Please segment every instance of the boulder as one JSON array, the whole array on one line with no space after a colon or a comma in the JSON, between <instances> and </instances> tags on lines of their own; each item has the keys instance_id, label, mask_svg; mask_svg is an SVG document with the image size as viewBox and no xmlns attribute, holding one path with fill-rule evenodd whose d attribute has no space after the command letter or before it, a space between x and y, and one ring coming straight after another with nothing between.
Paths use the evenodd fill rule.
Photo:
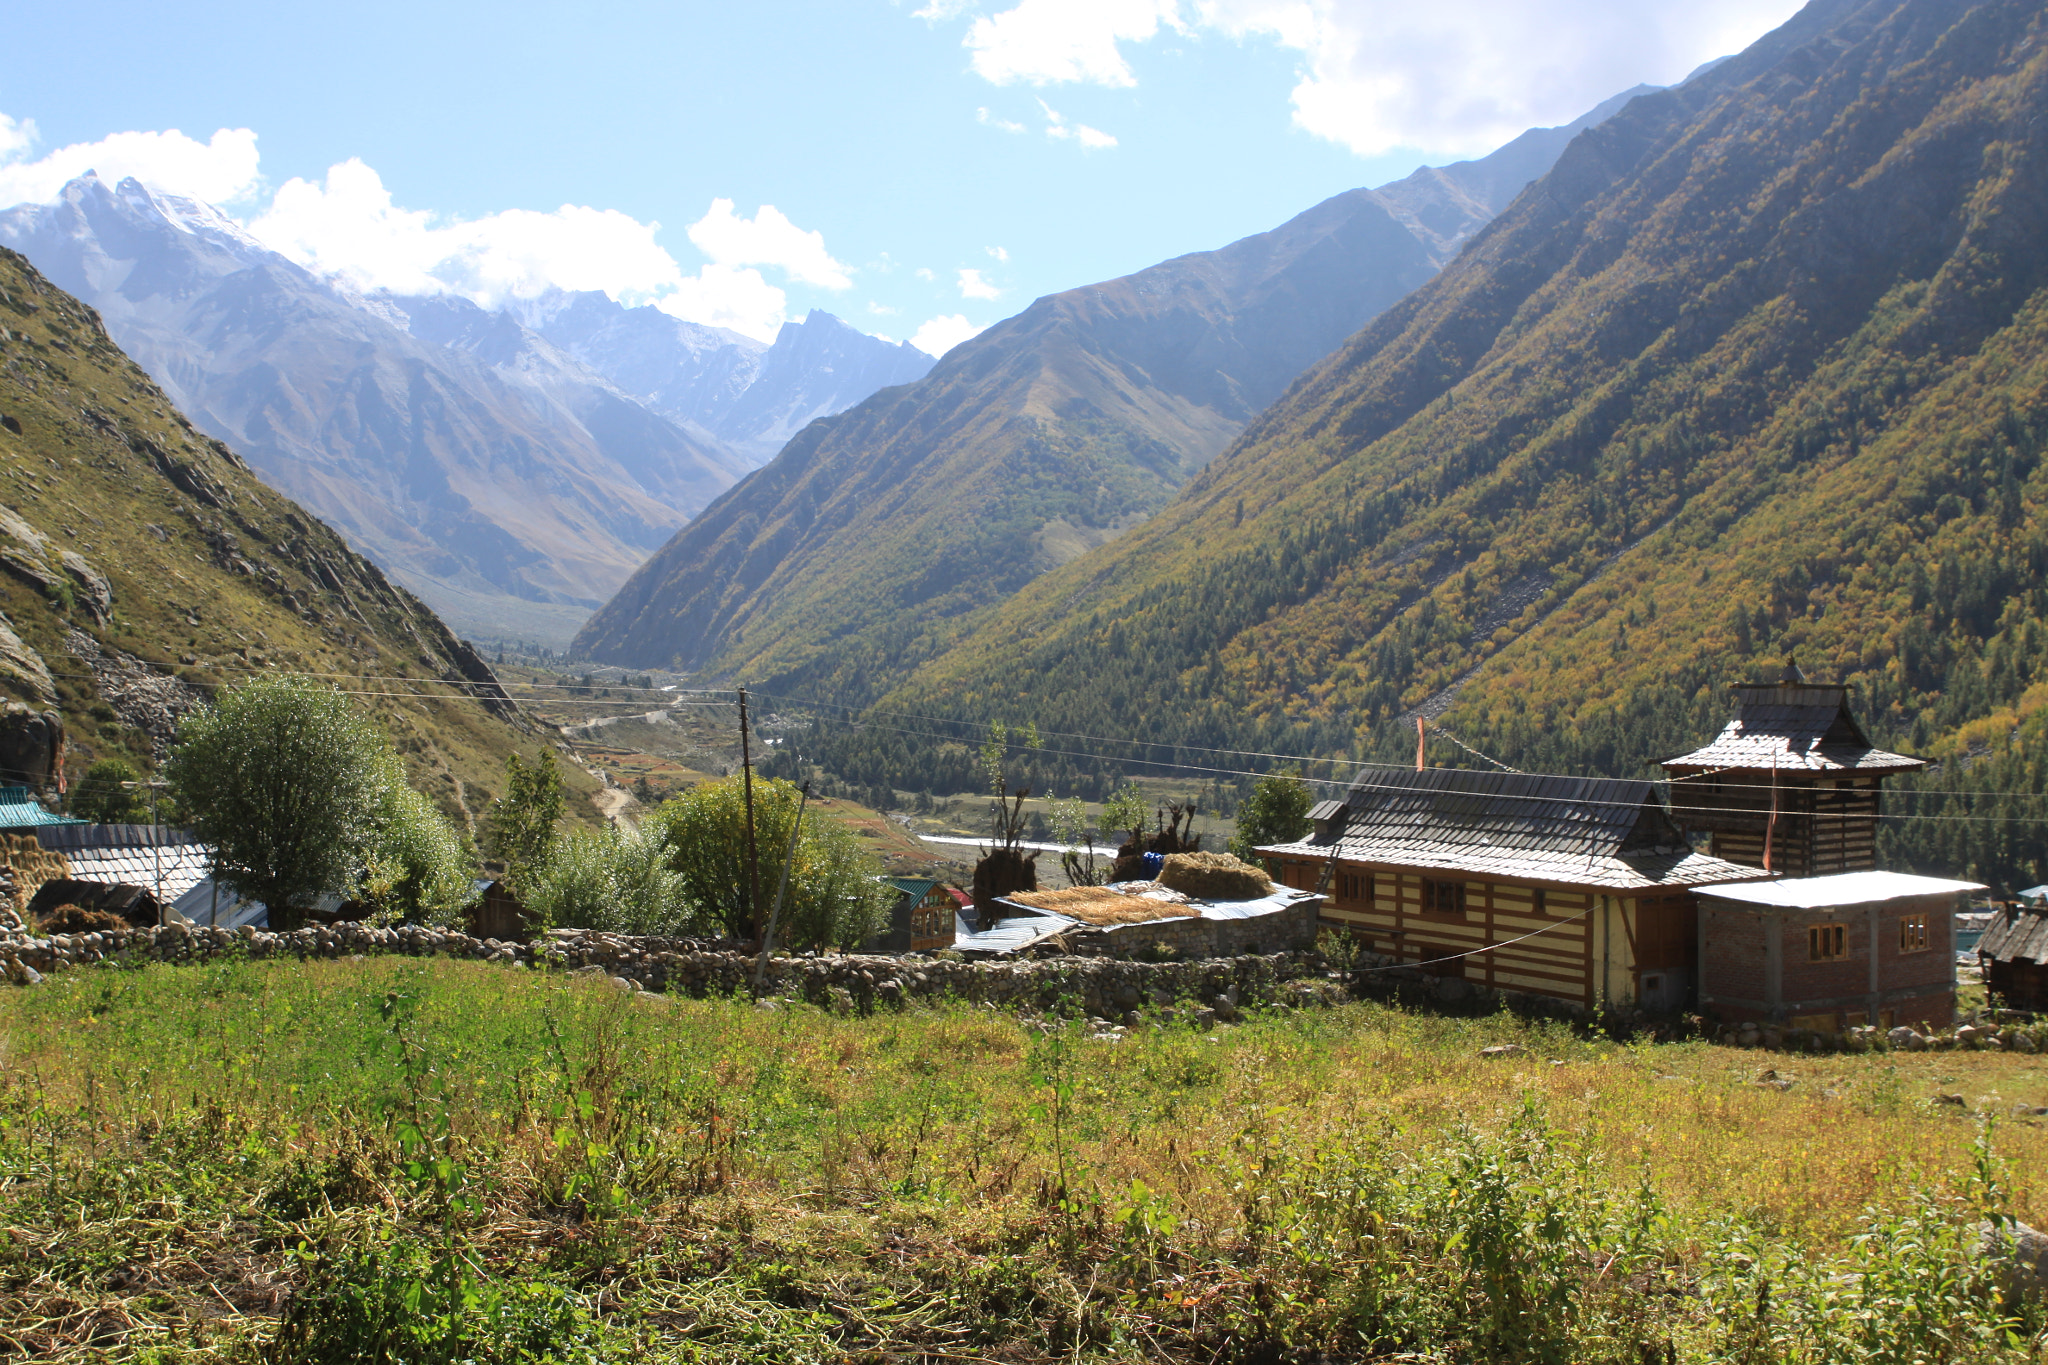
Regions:
<instances>
[{"instance_id":1,"label":"boulder","mask_svg":"<svg viewBox=\"0 0 2048 1365\"><path fill-rule=\"evenodd\" d=\"M2009 1298L2038 1298L2048 1291L2048 1236L2017 1219L2005 1218L1980 1222L1977 1231L1976 1254L1986 1265L1994 1280Z\"/></svg>"},{"instance_id":2,"label":"boulder","mask_svg":"<svg viewBox=\"0 0 2048 1365\"><path fill-rule=\"evenodd\" d=\"M1925 1050L1927 1039L1909 1026L1900 1025L1890 1029L1886 1036L1891 1047L1896 1050L1915 1051Z\"/></svg>"},{"instance_id":3,"label":"boulder","mask_svg":"<svg viewBox=\"0 0 2048 1365\"><path fill-rule=\"evenodd\" d=\"M60 714L53 710L37 712L11 700L0 707L0 774L4 774L4 785L25 785L39 790L54 785L63 758L65 730ZM0 634L0 659L5 659L6 637Z\"/></svg>"}]
</instances>

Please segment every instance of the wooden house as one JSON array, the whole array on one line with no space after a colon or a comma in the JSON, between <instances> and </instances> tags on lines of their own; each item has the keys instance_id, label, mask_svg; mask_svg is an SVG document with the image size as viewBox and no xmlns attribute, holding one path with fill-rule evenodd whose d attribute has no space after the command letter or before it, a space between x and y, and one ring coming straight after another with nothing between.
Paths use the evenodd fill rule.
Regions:
<instances>
[{"instance_id":1,"label":"wooden house","mask_svg":"<svg viewBox=\"0 0 2048 1365\"><path fill-rule=\"evenodd\" d=\"M2048 896L2041 895L2047 888L2036 888L2020 893L2019 899L1994 913L1977 947L1987 992L2009 1008L2048 1011Z\"/></svg>"},{"instance_id":2,"label":"wooden house","mask_svg":"<svg viewBox=\"0 0 2048 1365\"><path fill-rule=\"evenodd\" d=\"M1872 747L1849 709L1846 686L1806 683L1789 668L1786 680L1773 684L1736 684L1737 713L1712 744L1661 763L1671 777L1672 818L1687 830L1707 833L1712 856L1795 878L1874 869L1882 782L1890 775L1923 769L1924 761Z\"/></svg>"},{"instance_id":3,"label":"wooden house","mask_svg":"<svg viewBox=\"0 0 2048 1365\"><path fill-rule=\"evenodd\" d=\"M1701 1010L1721 1019L1772 1022L1833 1033L1848 1025L1949 1024L1955 1008L1953 925L1960 898L1983 887L1974 883L1871 870L1700 888L1698 997Z\"/></svg>"},{"instance_id":4,"label":"wooden house","mask_svg":"<svg viewBox=\"0 0 2048 1365\"><path fill-rule=\"evenodd\" d=\"M943 882L927 878L896 877L885 879L896 894L887 927L872 937L866 946L870 951L894 953L937 951L954 945L959 900Z\"/></svg>"},{"instance_id":5,"label":"wooden house","mask_svg":"<svg viewBox=\"0 0 2048 1365\"><path fill-rule=\"evenodd\" d=\"M1694 887L1758 879L1759 870L1694 851L1667 816L1650 782L1448 770L1374 770L1361 777L1343 800L1326 802L1311 810L1312 833L1302 841L1258 850L1284 885L1325 892L1324 925L1346 928L1373 952L1486 986L1561 999L1590 1010L1603 1003L1638 1003L1653 1009L1678 1009L1690 993L1697 949Z\"/></svg>"}]
</instances>

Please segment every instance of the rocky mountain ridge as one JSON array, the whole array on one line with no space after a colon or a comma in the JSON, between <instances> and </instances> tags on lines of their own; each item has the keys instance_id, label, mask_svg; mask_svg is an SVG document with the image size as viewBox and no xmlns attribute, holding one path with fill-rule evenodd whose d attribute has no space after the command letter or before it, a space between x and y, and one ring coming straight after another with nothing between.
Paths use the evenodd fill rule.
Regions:
<instances>
[{"instance_id":1,"label":"rocky mountain ridge","mask_svg":"<svg viewBox=\"0 0 2048 1365\"><path fill-rule=\"evenodd\" d=\"M504 756L548 743L514 708L485 662L426 607L317 519L265 485L232 449L198 431L150 378L115 346L94 312L44 279L23 256L0 248L0 764L7 780L53 790L99 757L122 754L145 767L164 753L181 715L223 684L286 669L332 680L375 712L404 755L413 781L471 828L501 784ZM570 764L566 778L582 792L595 784Z\"/></svg>"},{"instance_id":2,"label":"rocky mountain ridge","mask_svg":"<svg viewBox=\"0 0 2048 1365\"><path fill-rule=\"evenodd\" d=\"M260 475L316 512L466 633L561 643L650 553L761 458L762 445L825 407L857 401L863 377L892 378L899 348L823 320L804 327L850 333L835 350L813 346L801 358L705 328L697 364L750 383L707 384L712 419L748 397L747 413L729 424L751 455L700 423L662 413L505 311L490 313L455 295L414 298L359 294L273 253L217 209L127 180L111 188L89 173L65 187L55 204L19 206L0 214L0 237L99 310L114 337L204 430L243 449ZM637 362L652 372L676 356L655 346ZM599 312L587 299L561 316Z\"/></svg>"}]
</instances>

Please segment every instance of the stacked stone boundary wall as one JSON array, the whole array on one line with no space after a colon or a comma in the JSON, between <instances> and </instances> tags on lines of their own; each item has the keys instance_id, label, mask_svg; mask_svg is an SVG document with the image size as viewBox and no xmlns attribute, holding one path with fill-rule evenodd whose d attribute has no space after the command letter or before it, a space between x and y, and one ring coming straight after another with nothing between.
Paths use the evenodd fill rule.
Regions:
<instances>
[{"instance_id":1,"label":"stacked stone boundary wall","mask_svg":"<svg viewBox=\"0 0 2048 1365\"><path fill-rule=\"evenodd\" d=\"M1338 1003L1347 998L1322 957L1312 951L1148 963L1096 957L1056 957L991 961L863 955L770 957L762 994L795 999L841 1011L861 1011L952 999L1011 1008L1119 1017L1141 1009L1190 1005L1210 1020L1232 1021L1242 1005ZM380 955L443 956L603 976L624 989L700 996L750 993L757 956L702 939L558 931L531 944L476 938L451 929L345 923L280 933L178 925L36 938L17 932L0 934L0 967L16 984L34 985L53 973L147 962L199 962L230 957L257 959L342 959Z\"/></svg>"}]
</instances>

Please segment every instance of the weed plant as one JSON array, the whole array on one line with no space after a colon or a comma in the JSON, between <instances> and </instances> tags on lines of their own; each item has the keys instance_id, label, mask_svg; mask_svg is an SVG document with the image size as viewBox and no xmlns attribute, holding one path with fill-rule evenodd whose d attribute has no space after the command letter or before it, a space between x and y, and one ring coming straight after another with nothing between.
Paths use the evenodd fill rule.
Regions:
<instances>
[{"instance_id":1,"label":"weed plant","mask_svg":"<svg viewBox=\"0 0 2048 1365\"><path fill-rule=\"evenodd\" d=\"M2032 1119L1983 1119L2048 1096L2048 1064L2006 1053L1776 1059L1697 1044L1634 1047L1583 1038L1559 1023L1437 1017L1380 1005L1264 1015L1210 1033L1172 1024L1104 1042L1082 1025L963 1007L845 1019L793 1003L668 999L480 963L381 959L359 962L241 962L66 973L0 1002L0 1351L34 1360L260 1361L902 1361L1981 1362L2038 1359L2040 1315L2007 1297L1973 1249L1980 1221L2040 1211L2048 1140ZM1964 1092L1970 1110L1928 1102L1937 1091ZM1521 1057L1479 1058L1496 1042L1521 1043Z\"/></svg>"}]
</instances>

